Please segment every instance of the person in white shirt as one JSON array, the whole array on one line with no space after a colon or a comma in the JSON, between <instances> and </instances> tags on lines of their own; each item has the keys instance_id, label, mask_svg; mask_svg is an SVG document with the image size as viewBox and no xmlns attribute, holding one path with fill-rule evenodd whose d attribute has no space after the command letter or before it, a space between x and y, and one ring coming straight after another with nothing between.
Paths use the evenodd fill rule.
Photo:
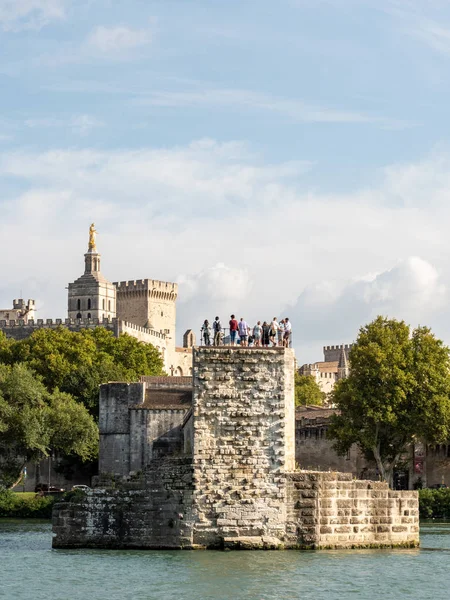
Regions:
<instances>
[{"instance_id":1,"label":"person in white shirt","mask_svg":"<svg viewBox=\"0 0 450 600\"><path fill-rule=\"evenodd\" d=\"M286 347L290 347L291 341L292 326L289 320L289 318L285 318L284 321L285 321L284 326L284 346Z\"/></svg>"},{"instance_id":2,"label":"person in white shirt","mask_svg":"<svg viewBox=\"0 0 450 600\"><path fill-rule=\"evenodd\" d=\"M242 318L241 318L239 323L238 326L240 341L241 346L245 347L248 346L248 337L249 327L246 321Z\"/></svg>"},{"instance_id":3,"label":"person in white shirt","mask_svg":"<svg viewBox=\"0 0 450 600\"><path fill-rule=\"evenodd\" d=\"M278 344L279 346L283 346L283 342L285 329L285 323L284 319L282 319L279 324L278 333Z\"/></svg>"}]
</instances>

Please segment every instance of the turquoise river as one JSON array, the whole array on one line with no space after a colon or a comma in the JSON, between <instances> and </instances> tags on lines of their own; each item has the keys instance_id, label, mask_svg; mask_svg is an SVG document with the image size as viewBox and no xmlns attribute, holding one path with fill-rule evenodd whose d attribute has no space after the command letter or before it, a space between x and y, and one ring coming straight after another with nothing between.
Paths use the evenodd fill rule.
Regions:
<instances>
[{"instance_id":1,"label":"turquoise river","mask_svg":"<svg viewBox=\"0 0 450 600\"><path fill-rule=\"evenodd\" d=\"M159 599L163 600L270 599L334 600L341 599L399 599L437 600L450 598L450 523L423 524L421 531L421 548L416 550L323 551L317 552L282 551L278 552L148 551L102 551L82 550L68 551L51 549L51 528L48 523L0 520L0 598L11 600L136 600Z\"/></svg>"}]
</instances>

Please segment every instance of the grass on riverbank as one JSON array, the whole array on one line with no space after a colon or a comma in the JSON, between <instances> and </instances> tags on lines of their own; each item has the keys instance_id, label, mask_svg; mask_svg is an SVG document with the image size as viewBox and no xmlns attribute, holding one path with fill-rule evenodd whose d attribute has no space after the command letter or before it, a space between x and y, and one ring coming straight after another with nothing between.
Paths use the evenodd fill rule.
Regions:
<instances>
[{"instance_id":1,"label":"grass on riverbank","mask_svg":"<svg viewBox=\"0 0 450 600\"><path fill-rule=\"evenodd\" d=\"M56 497L50 496L40 496L30 492L15 492L5 489L0 489L0 518L26 518L51 519L52 509Z\"/></svg>"}]
</instances>

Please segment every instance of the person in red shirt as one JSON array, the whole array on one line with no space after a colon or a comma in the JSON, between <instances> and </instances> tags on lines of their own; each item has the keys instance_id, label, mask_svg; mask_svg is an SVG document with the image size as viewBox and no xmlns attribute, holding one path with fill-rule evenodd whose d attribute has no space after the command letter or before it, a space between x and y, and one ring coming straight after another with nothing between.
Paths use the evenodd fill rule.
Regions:
<instances>
[{"instance_id":1,"label":"person in red shirt","mask_svg":"<svg viewBox=\"0 0 450 600\"><path fill-rule=\"evenodd\" d=\"M238 322L235 318L235 315L231 314L231 320L229 321L230 335L230 341L232 346L234 346L236 341L236 337L238 329Z\"/></svg>"}]
</instances>

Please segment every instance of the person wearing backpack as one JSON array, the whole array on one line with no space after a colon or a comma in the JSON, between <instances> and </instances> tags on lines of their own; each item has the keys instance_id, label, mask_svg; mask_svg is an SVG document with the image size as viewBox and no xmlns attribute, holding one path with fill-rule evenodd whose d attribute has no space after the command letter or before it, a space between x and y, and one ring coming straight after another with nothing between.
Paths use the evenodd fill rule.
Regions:
<instances>
[{"instance_id":1,"label":"person wearing backpack","mask_svg":"<svg viewBox=\"0 0 450 600\"><path fill-rule=\"evenodd\" d=\"M214 339L213 343L216 347L217 346L221 345L222 337L222 328L220 320L218 316L216 316L215 320L213 323Z\"/></svg>"}]
</instances>

